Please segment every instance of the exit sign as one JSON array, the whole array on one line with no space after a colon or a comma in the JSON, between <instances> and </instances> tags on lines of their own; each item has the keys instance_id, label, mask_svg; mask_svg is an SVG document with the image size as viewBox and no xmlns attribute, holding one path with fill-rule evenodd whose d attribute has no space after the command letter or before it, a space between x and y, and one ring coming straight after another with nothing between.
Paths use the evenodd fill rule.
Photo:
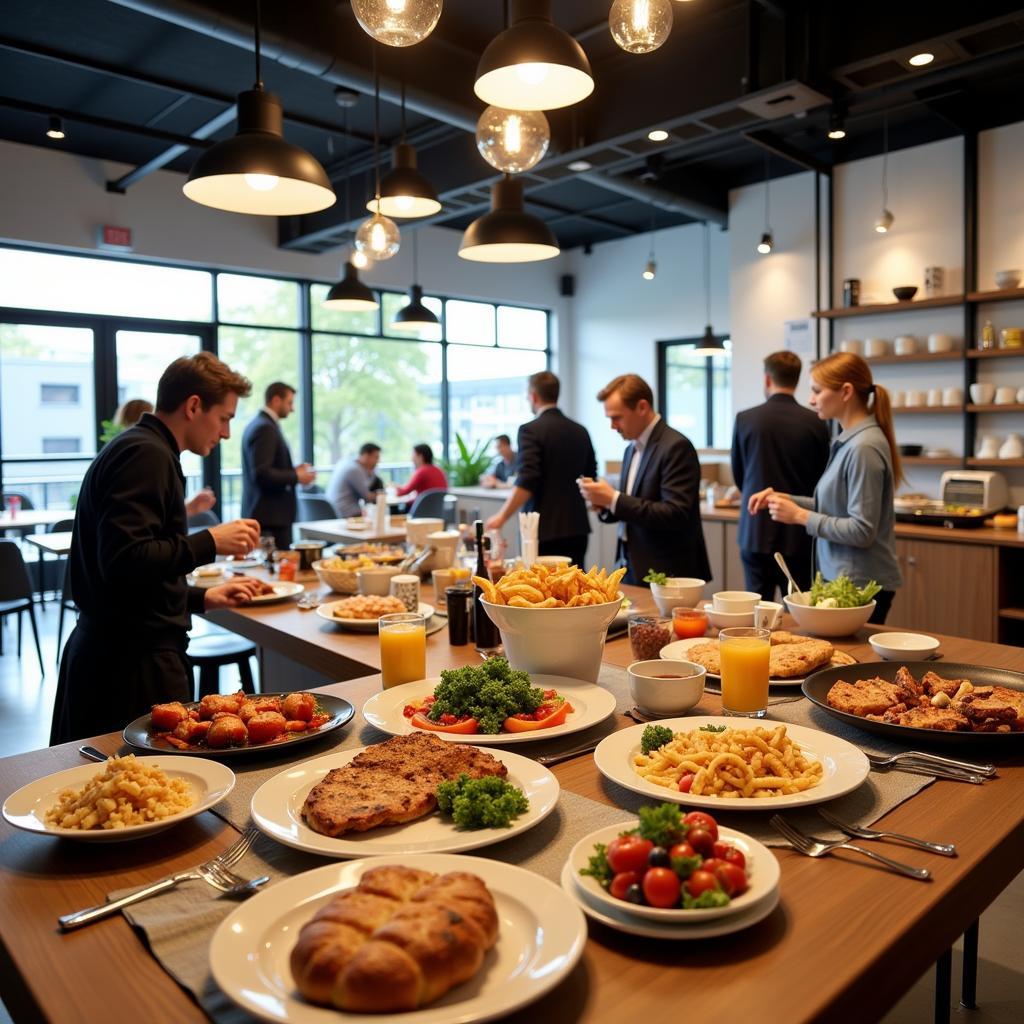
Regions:
<instances>
[{"instance_id":1,"label":"exit sign","mask_svg":"<svg viewBox=\"0 0 1024 1024\"><path fill-rule=\"evenodd\" d=\"M132 233L130 228L108 225L104 225L100 228L98 242L99 247L104 249L123 252L132 252Z\"/></svg>"}]
</instances>

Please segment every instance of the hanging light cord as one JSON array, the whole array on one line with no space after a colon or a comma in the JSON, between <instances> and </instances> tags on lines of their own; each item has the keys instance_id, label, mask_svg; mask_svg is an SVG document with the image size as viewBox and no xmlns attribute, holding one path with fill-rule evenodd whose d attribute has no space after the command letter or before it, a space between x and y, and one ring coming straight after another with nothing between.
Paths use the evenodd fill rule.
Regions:
<instances>
[{"instance_id":1,"label":"hanging light cord","mask_svg":"<svg viewBox=\"0 0 1024 1024\"><path fill-rule=\"evenodd\" d=\"M883 203L883 209L888 209L887 173L888 137L888 113L883 114L883 154L882 177Z\"/></svg>"},{"instance_id":2,"label":"hanging light cord","mask_svg":"<svg viewBox=\"0 0 1024 1024\"><path fill-rule=\"evenodd\" d=\"M710 271L710 230L708 222L704 221L704 277L706 304L706 323L710 328L711 324L711 294Z\"/></svg>"},{"instance_id":3,"label":"hanging light cord","mask_svg":"<svg viewBox=\"0 0 1024 1024\"><path fill-rule=\"evenodd\" d=\"M654 209L652 206L650 217L650 229L651 233L650 240L650 258L653 262L655 255L655 218Z\"/></svg>"},{"instance_id":4,"label":"hanging light cord","mask_svg":"<svg viewBox=\"0 0 1024 1024\"><path fill-rule=\"evenodd\" d=\"M260 0L255 0L255 14L254 25L255 47L255 89L259 90L263 90L263 83L261 73L261 17Z\"/></svg>"},{"instance_id":5,"label":"hanging light cord","mask_svg":"<svg viewBox=\"0 0 1024 1024\"><path fill-rule=\"evenodd\" d=\"M377 54L377 43L372 41L372 64L374 80L375 97L374 114L374 139L373 143L375 182L376 214L380 216L380 200L381 196L380 179L379 146L380 102L380 81Z\"/></svg>"},{"instance_id":6,"label":"hanging light cord","mask_svg":"<svg viewBox=\"0 0 1024 1024\"><path fill-rule=\"evenodd\" d=\"M413 283L414 285L418 283L418 231L412 232L413 238Z\"/></svg>"},{"instance_id":7,"label":"hanging light cord","mask_svg":"<svg viewBox=\"0 0 1024 1024\"><path fill-rule=\"evenodd\" d=\"M406 140L406 88L404 70L403 68L400 87L401 91L400 93L401 99L400 105L401 117L401 140L404 144Z\"/></svg>"},{"instance_id":8,"label":"hanging light cord","mask_svg":"<svg viewBox=\"0 0 1024 1024\"><path fill-rule=\"evenodd\" d=\"M765 167L765 230L770 231L770 155L766 150L764 159Z\"/></svg>"}]
</instances>

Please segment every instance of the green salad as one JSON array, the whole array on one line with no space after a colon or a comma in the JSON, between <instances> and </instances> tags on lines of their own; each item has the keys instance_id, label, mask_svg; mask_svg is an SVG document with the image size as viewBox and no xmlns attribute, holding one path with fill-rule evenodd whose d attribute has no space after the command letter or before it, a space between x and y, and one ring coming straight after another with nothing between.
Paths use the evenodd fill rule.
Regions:
<instances>
[{"instance_id":1,"label":"green salad","mask_svg":"<svg viewBox=\"0 0 1024 1024\"><path fill-rule=\"evenodd\" d=\"M882 589L881 585L871 579L864 587L858 588L844 571L836 579L828 582L824 581L821 572L817 572L810 590L810 605L819 608L848 608L861 607L869 603Z\"/></svg>"}]
</instances>

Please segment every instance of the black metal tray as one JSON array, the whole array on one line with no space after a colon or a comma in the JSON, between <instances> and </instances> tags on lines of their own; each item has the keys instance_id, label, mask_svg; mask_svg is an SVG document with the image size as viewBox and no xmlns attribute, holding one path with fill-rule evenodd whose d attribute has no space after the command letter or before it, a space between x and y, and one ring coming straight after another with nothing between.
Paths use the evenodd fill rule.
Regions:
<instances>
[{"instance_id":1,"label":"black metal tray","mask_svg":"<svg viewBox=\"0 0 1024 1024\"><path fill-rule=\"evenodd\" d=\"M801 685L804 695L829 714L849 724L914 748L921 746L972 746L1006 750L1024 741L1024 732L994 733L962 732L945 732L874 721L838 710L828 705L826 696L833 684L839 681L854 682L861 679L877 677L891 682L900 668L905 666L917 679L930 670L945 678L965 679L976 685L999 685L1024 692L1024 674L1005 669L931 660L927 661L883 661L819 670L808 677Z\"/></svg>"},{"instance_id":2,"label":"black metal tray","mask_svg":"<svg viewBox=\"0 0 1024 1024\"><path fill-rule=\"evenodd\" d=\"M319 706L332 715L331 719L314 732L291 733L288 739L276 742L218 749L199 747L180 749L159 739L149 731L150 714L142 715L127 725L123 731L123 739L128 745L153 753L187 755L231 760L262 756L276 756L297 746L313 742L348 723L355 715L355 707L343 698L321 693L313 693ZM287 693L253 694L256 697L286 697ZM185 704L187 708L198 707L198 701Z\"/></svg>"},{"instance_id":3,"label":"black metal tray","mask_svg":"<svg viewBox=\"0 0 1024 1024\"><path fill-rule=\"evenodd\" d=\"M951 529L970 529L979 528L983 526L987 517L983 515L969 515L941 512L934 512L919 510L896 510L895 517L897 522L927 526L936 526Z\"/></svg>"}]
</instances>

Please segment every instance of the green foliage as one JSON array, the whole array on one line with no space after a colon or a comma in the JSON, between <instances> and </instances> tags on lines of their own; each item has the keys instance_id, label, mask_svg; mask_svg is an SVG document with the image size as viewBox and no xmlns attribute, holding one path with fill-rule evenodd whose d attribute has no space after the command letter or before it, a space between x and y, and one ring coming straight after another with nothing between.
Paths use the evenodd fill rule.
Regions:
<instances>
[{"instance_id":1,"label":"green foliage","mask_svg":"<svg viewBox=\"0 0 1024 1024\"><path fill-rule=\"evenodd\" d=\"M647 725L643 731L641 738L641 752L645 755L673 741L673 734L670 728L658 725Z\"/></svg>"},{"instance_id":2,"label":"green foliage","mask_svg":"<svg viewBox=\"0 0 1024 1024\"><path fill-rule=\"evenodd\" d=\"M651 584L666 585L668 579L667 574L650 569L649 569L642 581Z\"/></svg>"},{"instance_id":3,"label":"green foliage","mask_svg":"<svg viewBox=\"0 0 1024 1024\"><path fill-rule=\"evenodd\" d=\"M117 436L127 428L124 425L118 424L111 420L106 419L101 422L102 430L99 440L104 444L108 442Z\"/></svg>"},{"instance_id":4,"label":"green foliage","mask_svg":"<svg viewBox=\"0 0 1024 1024\"><path fill-rule=\"evenodd\" d=\"M529 802L522 790L503 779L493 776L474 779L462 772L455 781L442 782L437 789L438 804L442 813L449 815L460 829L502 828L510 826L512 820L528 810Z\"/></svg>"},{"instance_id":5,"label":"green foliage","mask_svg":"<svg viewBox=\"0 0 1024 1024\"><path fill-rule=\"evenodd\" d=\"M588 866L579 870L581 875L594 877L603 888L607 889L614 875L607 859L607 844L597 843L594 847L594 853L588 857Z\"/></svg>"},{"instance_id":6,"label":"green foliage","mask_svg":"<svg viewBox=\"0 0 1024 1024\"><path fill-rule=\"evenodd\" d=\"M835 580L828 582L823 581L822 573L818 572L812 584L810 595L810 605L820 607L833 607L844 608L861 607L869 603L882 588L876 581L871 580L862 588L856 587L844 571Z\"/></svg>"},{"instance_id":7,"label":"green foliage","mask_svg":"<svg viewBox=\"0 0 1024 1024\"><path fill-rule=\"evenodd\" d=\"M690 827L683 823L680 808L675 804L664 803L656 806L645 806L638 809L639 827L635 830L642 838L651 840L656 846L669 847L685 838Z\"/></svg>"},{"instance_id":8,"label":"green foliage","mask_svg":"<svg viewBox=\"0 0 1024 1024\"><path fill-rule=\"evenodd\" d=\"M434 721L439 721L444 714L451 714L458 718L468 715L476 719L481 733L500 734L504 720L511 715L536 711L543 699L543 690L530 686L530 677L526 672L512 670L504 658L493 658L479 666L468 666L441 671L441 681L434 690L435 700L427 715Z\"/></svg>"},{"instance_id":9,"label":"green foliage","mask_svg":"<svg viewBox=\"0 0 1024 1024\"><path fill-rule=\"evenodd\" d=\"M455 437L458 454L456 459L442 461L451 486L472 486L477 484L480 477L492 462L488 450L493 438L489 438L480 442L470 449L460 434L456 433Z\"/></svg>"}]
</instances>

